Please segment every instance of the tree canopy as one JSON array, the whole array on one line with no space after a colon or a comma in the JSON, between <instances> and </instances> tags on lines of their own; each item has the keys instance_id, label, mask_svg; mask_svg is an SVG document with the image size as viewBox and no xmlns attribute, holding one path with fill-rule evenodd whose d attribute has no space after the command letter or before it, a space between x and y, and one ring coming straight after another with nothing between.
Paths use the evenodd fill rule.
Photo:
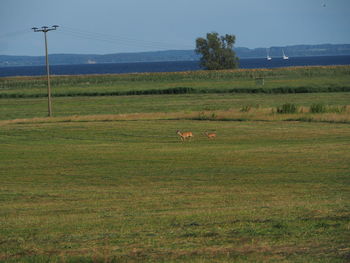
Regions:
<instances>
[{"instance_id":1,"label":"tree canopy","mask_svg":"<svg viewBox=\"0 0 350 263\"><path fill-rule=\"evenodd\" d=\"M219 34L215 32L207 33L206 38L200 38L202 37L196 39L196 53L201 54L200 65L206 69L210 70L231 69L238 67L238 59L233 49L233 46L235 42L235 36L227 34L224 36L219 36Z\"/></svg>"}]
</instances>

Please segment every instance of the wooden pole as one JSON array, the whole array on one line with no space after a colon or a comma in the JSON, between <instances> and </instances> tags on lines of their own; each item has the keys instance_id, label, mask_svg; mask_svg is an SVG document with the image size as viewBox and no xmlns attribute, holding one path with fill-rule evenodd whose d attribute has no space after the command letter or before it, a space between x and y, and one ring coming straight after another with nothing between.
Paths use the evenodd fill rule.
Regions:
<instances>
[{"instance_id":1,"label":"wooden pole","mask_svg":"<svg viewBox=\"0 0 350 263\"><path fill-rule=\"evenodd\" d=\"M45 45L46 63L47 78L48 88L48 116L51 117L52 117L52 111L51 94L50 77L49 67L48 54L47 40L47 36L46 31L44 31L45 41Z\"/></svg>"}]
</instances>

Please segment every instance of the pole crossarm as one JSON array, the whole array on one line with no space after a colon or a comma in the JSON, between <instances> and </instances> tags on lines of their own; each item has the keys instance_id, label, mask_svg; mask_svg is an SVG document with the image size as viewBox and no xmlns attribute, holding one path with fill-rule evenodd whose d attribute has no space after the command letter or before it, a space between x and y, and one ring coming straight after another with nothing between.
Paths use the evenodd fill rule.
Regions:
<instances>
[{"instance_id":1,"label":"pole crossarm","mask_svg":"<svg viewBox=\"0 0 350 263\"><path fill-rule=\"evenodd\" d=\"M56 25L53 25L53 26L49 28L50 27L44 26L42 26L41 29L37 28L38 27L34 27L31 29L35 32L43 32L45 33L49 31L55 30L60 26Z\"/></svg>"}]
</instances>

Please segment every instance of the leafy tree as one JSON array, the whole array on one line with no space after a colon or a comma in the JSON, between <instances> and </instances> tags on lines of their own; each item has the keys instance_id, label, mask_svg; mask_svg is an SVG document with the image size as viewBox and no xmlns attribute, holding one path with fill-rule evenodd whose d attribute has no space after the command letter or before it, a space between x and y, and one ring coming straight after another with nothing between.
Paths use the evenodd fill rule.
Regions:
<instances>
[{"instance_id":1,"label":"leafy tree","mask_svg":"<svg viewBox=\"0 0 350 263\"><path fill-rule=\"evenodd\" d=\"M224 36L220 36L215 32L207 33L206 38L196 38L196 53L201 54L200 65L206 69L210 70L231 69L238 67L238 58L233 50L233 46L235 42L235 36L227 34Z\"/></svg>"}]
</instances>

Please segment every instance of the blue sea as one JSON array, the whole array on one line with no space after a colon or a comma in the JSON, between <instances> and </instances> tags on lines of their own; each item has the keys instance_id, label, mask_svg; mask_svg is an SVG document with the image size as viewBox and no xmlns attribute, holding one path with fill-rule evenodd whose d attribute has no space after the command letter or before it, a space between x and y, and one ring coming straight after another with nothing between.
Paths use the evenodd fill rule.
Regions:
<instances>
[{"instance_id":1,"label":"blue sea","mask_svg":"<svg viewBox=\"0 0 350 263\"><path fill-rule=\"evenodd\" d=\"M73 75L96 74L114 74L131 73L154 72L169 72L192 71L202 70L201 69L198 61L171 61L167 62L149 62L127 63L116 63L94 64L61 65L50 65L50 74L57 75ZM313 57L291 57L287 60L283 60L282 58L274 58L269 61L264 58L244 59L240 59L240 63L239 67L244 69L259 68L276 68L283 67L306 66L314 66L318 65L322 66L331 65L350 65L350 56L315 56ZM11 76L31 76L46 75L46 66L20 66L18 67L0 67L0 77Z\"/></svg>"}]
</instances>

